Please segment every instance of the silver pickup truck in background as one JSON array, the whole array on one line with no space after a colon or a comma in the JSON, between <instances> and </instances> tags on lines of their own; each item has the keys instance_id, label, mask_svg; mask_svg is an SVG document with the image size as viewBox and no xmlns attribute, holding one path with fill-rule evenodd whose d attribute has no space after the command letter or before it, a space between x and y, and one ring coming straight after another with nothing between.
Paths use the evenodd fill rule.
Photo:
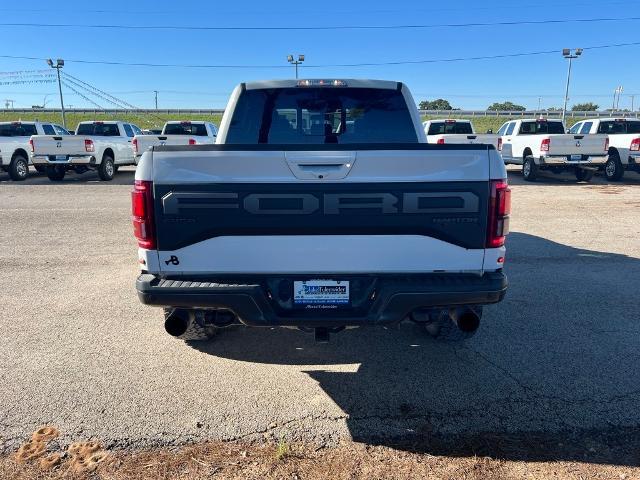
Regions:
<instances>
[{"instance_id":1,"label":"silver pickup truck in background","mask_svg":"<svg viewBox=\"0 0 640 480\"><path fill-rule=\"evenodd\" d=\"M153 146L170 145L182 145L211 144L215 143L218 130L214 123L203 121L170 121L165 124L161 135L136 135L132 141L136 165L144 152Z\"/></svg>"},{"instance_id":2,"label":"silver pickup truck in background","mask_svg":"<svg viewBox=\"0 0 640 480\"><path fill-rule=\"evenodd\" d=\"M72 170L79 174L92 169L97 170L100 180L111 181L120 166L135 164L132 143L135 134L141 134L141 130L136 126L127 122L115 121L88 121L79 123L74 135L67 136L49 135L35 135L30 138L31 158L34 165L45 167L49 179L53 181L61 181L65 176L66 172Z\"/></svg>"},{"instance_id":3,"label":"silver pickup truck in background","mask_svg":"<svg viewBox=\"0 0 640 480\"><path fill-rule=\"evenodd\" d=\"M394 81L315 79L266 81L242 84L235 89L225 110L216 145L160 146L144 152L136 172L132 201L134 233L139 243L138 257L142 270L135 285L142 303L164 307L166 332L184 339L203 339L216 330L236 323L267 327L293 327L315 332L317 341L327 341L329 334L353 326L393 324L409 319L421 325L428 334L440 339L455 340L471 337L479 325L483 305L501 301L508 287L503 270L511 198L504 164L492 145L427 145L416 105L406 85Z\"/></svg>"}]
</instances>

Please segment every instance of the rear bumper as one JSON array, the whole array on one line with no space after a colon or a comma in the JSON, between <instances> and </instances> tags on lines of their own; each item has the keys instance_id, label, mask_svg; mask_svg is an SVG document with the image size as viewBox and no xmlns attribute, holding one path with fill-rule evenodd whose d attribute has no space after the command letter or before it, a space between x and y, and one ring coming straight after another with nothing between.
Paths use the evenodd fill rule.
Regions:
<instances>
[{"instance_id":1,"label":"rear bumper","mask_svg":"<svg viewBox=\"0 0 640 480\"><path fill-rule=\"evenodd\" d=\"M68 155L66 160L56 160L54 155L32 155L32 163L35 165L92 165L96 163L96 157L92 155Z\"/></svg>"},{"instance_id":2,"label":"rear bumper","mask_svg":"<svg viewBox=\"0 0 640 480\"><path fill-rule=\"evenodd\" d=\"M540 156L539 161L540 165L564 165L568 166L583 165L587 166L592 165L596 166L604 165L608 159L608 155L582 155L582 159L578 160L571 160L571 157L566 155L558 155L556 156Z\"/></svg>"},{"instance_id":3,"label":"rear bumper","mask_svg":"<svg viewBox=\"0 0 640 480\"><path fill-rule=\"evenodd\" d=\"M291 298L292 282L300 276L283 276L278 278L259 276L223 280L207 278L161 278L152 274L141 274L136 281L137 292L142 303L149 305L198 309L227 309L235 313L243 323L253 326L305 326L309 327L359 325L374 325L394 323L403 320L411 312L419 308L495 304L503 299L508 285L506 276L501 272L490 272L481 276L469 274L453 274L360 276L348 277L340 275L321 277L349 280L354 284L351 305L347 308L326 310L293 308Z\"/></svg>"}]
</instances>

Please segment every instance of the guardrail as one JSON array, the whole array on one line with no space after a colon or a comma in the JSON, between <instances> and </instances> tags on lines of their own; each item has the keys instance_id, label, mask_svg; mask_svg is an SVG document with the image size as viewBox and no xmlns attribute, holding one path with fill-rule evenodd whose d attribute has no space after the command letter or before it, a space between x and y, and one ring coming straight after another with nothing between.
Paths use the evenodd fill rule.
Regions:
<instances>
[{"instance_id":1,"label":"guardrail","mask_svg":"<svg viewBox=\"0 0 640 480\"><path fill-rule=\"evenodd\" d=\"M561 111L500 111L478 110L419 110L420 114L424 116L457 117L535 117L542 116L552 118L559 118L563 115ZM103 109L64 109L68 113L74 113L102 115L133 114L180 114L219 115L224 114L224 109ZM566 111L566 117L572 118L577 117L581 118L588 117L594 118L603 117L637 117L639 112L621 111ZM0 112L21 114L28 113L60 113L60 109L53 108L37 109L29 109L25 108L15 109L1 109Z\"/></svg>"},{"instance_id":2,"label":"guardrail","mask_svg":"<svg viewBox=\"0 0 640 480\"><path fill-rule=\"evenodd\" d=\"M562 111L542 111L538 110L526 111L500 111L478 110L419 110L420 115L452 117L490 117L494 116L507 117L537 117L541 116L551 118L562 118ZM577 117L582 118L586 117L590 118L615 117L637 117L639 112L621 111L567 111L565 116L569 118Z\"/></svg>"}]
</instances>

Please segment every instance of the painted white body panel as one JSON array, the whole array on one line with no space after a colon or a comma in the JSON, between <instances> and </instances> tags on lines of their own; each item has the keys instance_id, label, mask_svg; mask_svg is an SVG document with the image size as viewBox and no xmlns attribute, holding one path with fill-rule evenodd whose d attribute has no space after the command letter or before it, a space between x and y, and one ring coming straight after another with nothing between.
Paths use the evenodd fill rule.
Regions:
<instances>
[{"instance_id":1,"label":"painted white body panel","mask_svg":"<svg viewBox=\"0 0 640 480\"><path fill-rule=\"evenodd\" d=\"M432 238L416 235L366 235L330 235L326 236L240 236L212 238L175 251L159 251L159 265L163 273L309 273L414 273L439 271L454 272L481 272L485 250L469 250ZM180 257L180 265L164 264L173 255Z\"/></svg>"},{"instance_id":2,"label":"painted white body panel","mask_svg":"<svg viewBox=\"0 0 640 480\"><path fill-rule=\"evenodd\" d=\"M461 180L468 181L483 181L489 179L491 167L500 173L504 170L504 165L500 168L499 156L494 150L490 156L488 150L468 151L397 151L374 150L370 151L303 152L263 151L219 151L205 152L191 151L169 152L153 152L153 178L149 179L159 184L205 183L210 182L241 183L270 183L302 181L323 183L321 179L302 180L294 176L286 159L293 157L300 161L304 158L312 158L317 164L320 158L329 160L336 155L342 157L347 153L352 153L354 160L348 176L339 181L346 182L430 182ZM334 180L325 177L328 182Z\"/></svg>"}]
</instances>

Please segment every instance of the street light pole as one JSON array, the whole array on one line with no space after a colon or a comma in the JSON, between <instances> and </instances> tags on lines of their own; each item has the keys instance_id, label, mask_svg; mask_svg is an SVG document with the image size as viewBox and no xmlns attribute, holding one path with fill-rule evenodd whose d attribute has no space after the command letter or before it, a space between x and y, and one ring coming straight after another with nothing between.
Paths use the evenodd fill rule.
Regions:
<instances>
[{"instance_id":1,"label":"street light pole","mask_svg":"<svg viewBox=\"0 0 640 480\"><path fill-rule=\"evenodd\" d=\"M297 60L294 60L294 56L292 55L288 55L287 57L287 61L295 66L295 78L298 79L298 65L302 64L303 63L305 59L305 55L301 54L299 54Z\"/></svg>"},{"instance_id":2,"label":"street light pole","mask_svg":"<svg viewBox=\"0 0 640 480\"><path fill-rule=\"evenodd\" d=\"M157 111L158 107L158 91L156 90L154 90L155 98L155 108Z\"/></svg>"},{"instance_id":3,"label":"street light pole","mask_svg":"<svg viewBox=\"0 0 640 480\"><path fill-rule=\"evenodd\" d=\"M57 59L55 66L51 59L47 59L47 64L52 68L56 69L57 73L57 77L59 90L63 126L66 130L66 120L65 109L63 100L63 96L61 86L60 70L64 65L64 59Z\"/></svg>"},{"instance_id":4,"label":"street light pole","mask_svg":"<svg viewBox=\"0 0 640 480\"><path fill-rule=\"evenodd\" d=\"M617 110L619 103L619 99L620 95L623 90L623 86L619 86L615 88L614 92L612 108L612 112Z\"/></svg>"},{"instance_id":5,"label":"street light pole","mask_svg":"<svg viewBox=\"0 0 640 480\"><path fill-rule=\"evenodd\" d=\"M562 53L564 57L569 60L567 79L565 92L564 103L562 113L562 122L566 121L565 120L567 106L569 93L570 80L571 74L572 64L572 60L578 58L582 54L583 50L581 47L576 49L563 49Z\"/></svg>"}]
</instances>

